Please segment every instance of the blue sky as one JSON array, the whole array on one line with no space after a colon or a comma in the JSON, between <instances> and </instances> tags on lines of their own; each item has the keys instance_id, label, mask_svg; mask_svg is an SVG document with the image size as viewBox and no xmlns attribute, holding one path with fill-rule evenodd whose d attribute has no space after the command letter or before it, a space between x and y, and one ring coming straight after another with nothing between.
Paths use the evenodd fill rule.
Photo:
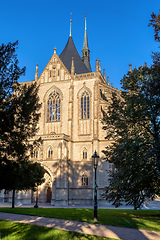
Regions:
<instances>
[{"instance_id":1,"label":"blue sky","mask_svg":"<svg viewBox=\"0 0 160 240\"><path fill-rule=\"evenodd\" d=\"M1 43L6 43L19 40L19 47L17 52L19 61L21 67L26 66L26 75L19 80L22 81L29 81L34 79L35 74L36 62L39 66L39 73L40 75L51 57L53 53L53 48L56 47L58 56L62 52L67 42L69 35L70 14L72 11L72 36L77 49L80 55L83 46L84 30L84 21L85 13L87 13L87 28L90 54L92 71L95 71L95 62L96 58L100 59L102 69L106 68L106 76L109 76L113 86L120 89L120 81L129 68L128 65L131 61L133 67L138 67L146 62L149 66L152 62L151 55L152 51L158 51L158 44L154 40L154 33L152 28L147 26L152 12L157 13L160 7L159 0L136 0L132 1L126 0L101 0L97 1L93 0L74 0L62 1L46 0L22 0L10 0L4 1L0 0L1 12L0 16L1 28L0 35Z\"/></svg>"}]
</instances>

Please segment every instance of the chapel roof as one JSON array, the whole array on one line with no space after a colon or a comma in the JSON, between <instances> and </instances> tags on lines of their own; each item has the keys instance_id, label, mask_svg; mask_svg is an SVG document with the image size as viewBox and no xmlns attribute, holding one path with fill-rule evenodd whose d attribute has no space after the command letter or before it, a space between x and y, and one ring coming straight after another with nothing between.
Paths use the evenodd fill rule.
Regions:
<instances>
[{"instance_id":1,"label":"chapel roof","mask_svg":"<svg viewBox=\"0 0 160 240\"><path fill-rule=\"evenodd\" d=\"M69 71L71 74L71 68L72 58L74 58L74 63L75 73L78 74L86 73L91 72L86 66L82 60L76 48L72 38L71 33L68 40L68 41L64 49L59 56L61 60L62 61Z\"/></svg>"}]
</instances>

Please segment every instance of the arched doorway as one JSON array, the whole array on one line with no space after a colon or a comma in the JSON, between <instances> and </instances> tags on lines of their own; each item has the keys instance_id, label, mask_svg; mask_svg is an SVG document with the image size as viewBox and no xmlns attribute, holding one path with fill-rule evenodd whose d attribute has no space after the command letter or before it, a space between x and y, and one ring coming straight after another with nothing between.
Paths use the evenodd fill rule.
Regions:
<instances>
[{"instance_id":1,"label":"arched doorway","mask_svg":"<svg viewBox=\"0 0 160 240\"><path fill-rule=\"evenodd\" d=\"M52 195L52 189L53 188L49 187L47 189L47 203L51 203Z\"/></svg>"},{"instance_id":2,"label":"arched doorway","mask_svg":"<svg viewBox=\"0 0 160 240\"><path fill-rule=\"evenodd\" d=\"M38 203L51 203L52 197L52 179L49 173L45 170L45 172L44 176L45 180L44 183L39 186L38 185L38 190L35 192L32 191L31 200L32 203L35 203L36 202L36 198L38 195Z\"/></svg>"}]
</instances>

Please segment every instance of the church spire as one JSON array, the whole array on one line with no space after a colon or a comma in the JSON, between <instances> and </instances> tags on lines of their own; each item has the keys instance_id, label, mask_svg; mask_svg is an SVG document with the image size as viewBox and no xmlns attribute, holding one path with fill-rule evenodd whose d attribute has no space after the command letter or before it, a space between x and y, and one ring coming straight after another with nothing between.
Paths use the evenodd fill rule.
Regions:
<instances>
[{"instance_id":1,"label":"church spire","mask_svg":"<svg viewBox=\"0 0 160 240\"><path fill-rule=\"evenodd\" d=\"M88 69L90 71L91 71L90 60L90 51L88 45L87 30L86 13L85 16L85 28L84 39L83 44L82 55L82 59L84 63Z\"/></svg>"},{"instance_id":2,"label":"church spire","mask_svg":"<svg viewBox=\"0 0 160 240\"><path fill-rule=\"evenodd\" d=\"M71 30L72 26L72 13L70 13L70 36L69 34L70 38L72 35L72 31L71 33L72 28Z\"/></svg>"},{"instance_id":3,"label":"church spire","mask_svg":"<svg viewBox=\"0 0 160 240\"><path fill-rule=\"evenodd\" d=\"M89 50L88 45L87 31L87 25L86 18L86 14L85 17L85 31L84 36L83 49L81 50L86 49L84 50Z\"/></svg>"}]
</instances>

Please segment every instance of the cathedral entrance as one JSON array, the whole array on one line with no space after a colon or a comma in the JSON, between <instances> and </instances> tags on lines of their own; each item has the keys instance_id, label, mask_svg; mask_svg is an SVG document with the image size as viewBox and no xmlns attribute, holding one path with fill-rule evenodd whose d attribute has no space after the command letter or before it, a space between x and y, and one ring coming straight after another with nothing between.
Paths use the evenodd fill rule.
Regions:
<instances>
[{"instance_id":1,"label":"cathedral entrance","mask_svg":"<svg viewBox=\"0 0 160 240\"><path fill-rule=\"evenodd\" d=\"M49 187L47 189L47 203L51 203L52 195L52 189L53 188Z\"/></svg>"},{"instance_id":2,"label":"cathedral entrance","mask_svg":"<svg viewBox=\"0 0 160 240\"><path fill-rule=\"evenodd\" d=\"M51 203L52 195L52 183L50 174L46 171L45 172L44 176L45 180L43 184L39 186L38 187L37 191L35 192L32 191L31 200L32 203L35 203L36 201L36 197L38 197L38 203Z\"/></svg>"}]
</instances>

